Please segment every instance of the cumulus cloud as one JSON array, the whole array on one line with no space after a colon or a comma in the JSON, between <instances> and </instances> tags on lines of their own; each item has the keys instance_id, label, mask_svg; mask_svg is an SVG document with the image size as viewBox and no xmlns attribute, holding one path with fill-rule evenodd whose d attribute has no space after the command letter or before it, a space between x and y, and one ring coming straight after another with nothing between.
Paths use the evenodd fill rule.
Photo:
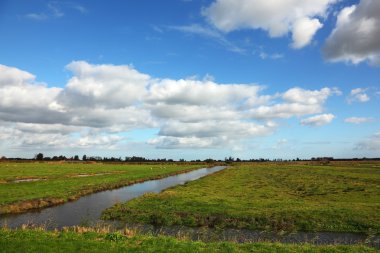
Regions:
<instances>
[{"instance_id":1,"label":"cumulus cloud","mask_svg":"<svg viewBox=\"0 0 380 253\"><path fill-rule=\"evenodd\" d=\"M364 61L368 61L372 65L380 66L380 1L376 0L361 0L358 5L347 7L340 11L337 17L336 27L328 38L323 50L325 58L330 61L335 62L342 61L357 64Z\"/></svg>"},{"instance_id":2,"label":"cumulus cloud","mask_svg":"<svg viewBox=\"0 0 380 253\"><path fill-rule=\"evenodd\" d=\"M335 117L333 114L323 114L314 116L304 119L302 119L300 123L303 125L310 126L322 126L330 123Z\"/></svg>"},{"instance_id":3,"label":"cumulus cloud","mask_svg":"<svg viewBox=\"0 0 380 253\"><path fill-rule=\"evenodd\" d=\"M57 125L39 124L26 124L22 123L2 122L0 120L0 147L2 146L7 149L16 149L25 150L31 148L35 149L42 148L47 148L52 149L62 147L69 147L70 142L69 137L69 133Z\"/></svg>"},{"instance_id":4,"label":"cumulus cloud","mask_svg":"<svg viewBox=\"0 0 380 253\"><path fill-rule=\"evenodd\" d=\"M338 89L334 88L329 88L325 87L320 90L307 90L297 87L290 89L284 93L280 96L283 101L279 103L272 105L262 105L258 107L254 108L250 110L250 116L254 118L268 119L279 118L289 118L295 116L301 116L303 115L319 113L323 111L323 105L329 96L336 95L340 95L341 93Z\"/></svg>"},{"instance_id":5,"label":"cumulus cloud","mask_svg":"<svg viewBox=\"0 0 380 253\"><path fill-rule=\"evenodd\" d=\"M297 20L294 24L294 25L292 33L292 38L293 40L292 47L297 49L300 48L304 47L310 43L315 33L323 26L318 19L315 19L304 18Z\"/></svg>"},{"instance_id":6,"label":"cumulus cloud","mask_svg":"<svg viewBox=\"0 0 380 253\"><path fill-rule=\"evenodd\" d=\"M261 86L253 84L218 84L212 81L204 80L178 80L164 79L153 84L150 88L150 93L146 100L149 102L161 102L163 101L167 104L205 105L212 105L219 106L237 101L246 100L246 99L255 98L259 101L258 92L263 89Z\"/></svg>"},{"instance_id":7,"label":"cumulus cloud","mask_svg":"<svg viewBox=\"0 0 380 253\"><path fill-rule=\"evenodd\" d=\"M25 84L26 83L30 83L34 81L35 80L35 76L30 73L21 70L14 67L5 66L0 64L0 74L1 72L0 79L0 87L9 86L21 86Z\"/></svg>"},{"instance_id":8,"label":"cumulus cloud","mask_svg":"<svg viewBox=\"0 0 380 253\"><path fill-rule=\"evenodd\" d=\"M58 124L44 124L24 123L0 122L0 145L9 150L28 150L45 149L50 151L54 150L71 148L76 149L84 149L88 148L95 149L112 149L118 146L124 139L124 137L107 131L107 129L100 130L94 130L88 127L84 127L70 126Z\"/></svg>"},{"instance_id":9,"label":"cumulus cloud","mask_svg":"<svg viewBox=\"0 0 380 253\"><path fill-rule=\"evenodd\" d=\"M217 148L223 146L232 146L238 144L242 139L260 136L264 136L271 133L275 128L275 124L257 124L250 122L246 122L237 120L233 121L229 121L227 120L219 121L215 120L201 121L194 123L185 123L178 121L169 122L162 126L158 134L158 138L151 139L148 143L155 144L161 148L186 148L187 143L191 143L190 147L194 148L196 144L195 140L203 140L199 142L199 147L206 148Z\"/></svg>"},{"instance_id":10,"label":"cumulus cloud","mask_svg":"<svg viewBox=\"0 0 380 253\"><path fill-rule=\"evenodd\" d=\"M55 123L56 120L66 118L60 111L60 107L56 105L56 98L62 89L54 87L50 88L44 84L35 82L35 76L25 71L20 70L16 68L3 65L0 65L0 109L0 120L19 122L32 123L36 120L40 123Z\"/></svg>"},{"instance_id":11,"label":"cumulus cloud","mask_svg":"<svg viewBox=\"0 0 380 253\"><path fill-rule=\"evenodd\" d=\"M14 148L45 147L50 149L63 147L112 149L125 142L124 133L136 129L158 129L158 134L146 142L159 148L204 148L237 147L246 140L271 134L278 128L277 119L303 116L322 112L325 101L331 96L340 93L336 88L323 88L319 90L308 90L296 87L282 93L270 94L263 94L265 87L255 84L220 84L207 77L203 80L191 79L156 79L127 65L118 66L107 64L94 65L83 61L76 61L67 65L67 69L72 72L72 76L63 88L51 87L37 81L34 75L16 68L1 65L0 80L0 120L2 128L0 138L3 145Z\"/></svg>"},{"instance_id":12,"label":"cumulus cloud","mask_svg":"<svg viewBox=\"0 0 380 253\"><path fill-rule=\"evenodd\" d=\"M363 88L355 88L357 89L352 89L348 98L347 99L348 103L356 102L360 102L362 103L367 102L371 99L370 98L366 93L367 89Z\"/></svg>"},{"instance_id":13,"label":"cumulus cloud","mask_svg":"<svg viewBox=\"0 0 380 253\"><path fill-rule=\"evenodd\" d=\"M349 117L344 120L344 122L354 124L358 124L372 122L374 119L370 117Z\"/></svg>"},{"instance_id":14,"label":"cumulus cloud","mask_svg":"<svg viewBox=\"0 0 380 253\"><path fill-rule=\"evenodd\" d=\"M65 105L73 105L81 107L87 107L100 106L110 108L121 108L135 104L145 95L147 85L150 78L149 76L141 73L129 66L99 65L92 65L83 61L76 61L67 65L66 68L71 71L74 75L69 81L65 89L60 95L59 102Z\"/></svg>"},{"instance_id":15,"label":"cumulus cloud","mask_svg":"<svg viewBox=\"0 0 380 253\"><path fill-rule=\"evenodd\" d=\"M291 46L298 49L310 44L316 32L323 26L321 21L327 14L329 7L338 0L315 0L309 1L289 0L285 1L267 0L216 0L209 6L203 10L203 15L207 17L208 21L221 31L226 32L242 29L261 29L267 31L271 37L281 37L291 33L293 41Z\"/></svg>"},{"instance_id":16,"label":"cumulus cloud","mask_svg":"<svg viewBox=\"0 0 380 253\"><path fill-rule=\"evenodd\" d=\"M357 143L356 145L356 149L361 150L380 150L380 132L374 133L371 137Z\"/></svg>"}]
</instances>

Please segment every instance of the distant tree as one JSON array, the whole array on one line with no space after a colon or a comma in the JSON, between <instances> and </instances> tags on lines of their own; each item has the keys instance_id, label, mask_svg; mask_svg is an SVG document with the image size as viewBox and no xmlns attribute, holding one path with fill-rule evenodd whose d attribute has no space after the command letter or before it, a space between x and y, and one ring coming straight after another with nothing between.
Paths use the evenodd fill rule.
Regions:
<instances>
[{"instance_id":1,"label":"distant tree","mask_svg":"<svg viewBox=\"0 0 380 253\"><path fill-rule=\"evenodd\" d=\"M41 153L39 153L35 155L35 160L43 160L44 155Z\"/></svg>"},{"instance_id":2,"label":"distant tree","mask_svg":"<svg viewBox=\"0 0 380 253\"><path fill-rule=\"evenodd\" d=\"M58 158L60 161L68 159L65 157L67 156L60 155Z\"/></svg>"},{"instance_id":3,"label":"distant tree","mask_svg":"<svg viewBox=\"0 0 380 253\"><path fill-rule=\"evenodd\" d=\"M83 155L82 160L85 161L87 160L87 156L85 155Z\"/></svg>"},{"instance_id":4,"label":"distant tree","mask_svg":"<svg viewBox=\"0 0 380 253\"><path fill-rule=\"evenodd\" d=\"M77 155L75 155L74 158L75 161L78 161L79 160L79 156Z\"/></svg>"}]
</instances>

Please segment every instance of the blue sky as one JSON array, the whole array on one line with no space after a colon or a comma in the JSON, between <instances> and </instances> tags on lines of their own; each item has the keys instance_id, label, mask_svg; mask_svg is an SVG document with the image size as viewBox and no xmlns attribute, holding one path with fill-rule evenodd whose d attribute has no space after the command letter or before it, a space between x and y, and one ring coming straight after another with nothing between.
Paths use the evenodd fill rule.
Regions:
<instances>
[{"instance_id":1,"label":"blue sky","mask_svg":"<svg viewBox=\"0 0 380 253\"><path fill-rule=\"evenodd\" d=\"M210 158L222 159L227 156L246 158L307 158L319 156L350 157L379 157L380 146L380 3L375 0L358 0L354 1L322 0L309 1L219 0L185 1L178 0L156 1L53 1L1 0L0 8L0 156L33 157L35 153L42 152L46 155L60 155L144 156L149 158L200 159Z\"/></svg>"}]
</instances>

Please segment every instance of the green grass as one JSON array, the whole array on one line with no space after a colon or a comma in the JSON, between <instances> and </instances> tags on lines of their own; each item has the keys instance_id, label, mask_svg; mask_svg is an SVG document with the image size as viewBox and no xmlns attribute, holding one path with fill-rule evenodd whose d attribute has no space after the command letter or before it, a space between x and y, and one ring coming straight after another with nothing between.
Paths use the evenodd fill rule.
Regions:
<instances>
[{"instance_id":1,"label":"green grass","mask_svg":"<svg viewBox=\"0 0 380 253\"><path fill-rule=\"evenodd\" d=\"M295 252L305 252L312 253L316 252L333 253L337 252L352 253L357 252L366 253L379 252L378 250L364 246L359 245L351 246L336 245L330 246L318 246L307 244L300 244L296 245L290 244L268 243L237 244L229 242L211 243L205 243L197 241L181 240L171 237L157 236L159 237L136 235L127 236L119 232L109 233L86 232L82 233L78 233L70 231L60 232L49 232L38 230L14 230L12 231L0 229L0 252L5 253L29 253L52 252L57 253L62 252L66 253L77 252L107 252L111 253L118 252L173 252L177 253L188 252L276 252L286 253Z\"/></svg>"},{"instance_id":2,"label":"green grass","mask_svg":"<svg viewBox=\"0 0 380 253\"><path fill-rule=\"evenodd\" d=\"M322 231L380 233L380 170L379 163L336 163L327 166L294 164L238 164L231 168L206 177L202 179L169 189L159 194L148 194L123 204L118 204L103 212L103 219L115 219L133 223L148 223L158 225L173 225L246 228L254 230L281 231Z\"/></svg>"},{"instance_id":3,"label":"green grass","mask_svg":"<svg viewBox=\"0 0 380 253\"><path fill-rule=\"evenodd\" d=\"M154 164L150 165L103 164L99 163L91 164L79 163L0 163L0 213L18 212L27 210L32 208L41 207L62 203L71 199L75 199L81 196L89 193L118 187L144 180L162 177L188 170L201 167L201 165ZM32 178L44 179L40 181L14 183L13 180ZM80 174L90 175L86 177L78 177Z\"/></svg>"}]
</instances>

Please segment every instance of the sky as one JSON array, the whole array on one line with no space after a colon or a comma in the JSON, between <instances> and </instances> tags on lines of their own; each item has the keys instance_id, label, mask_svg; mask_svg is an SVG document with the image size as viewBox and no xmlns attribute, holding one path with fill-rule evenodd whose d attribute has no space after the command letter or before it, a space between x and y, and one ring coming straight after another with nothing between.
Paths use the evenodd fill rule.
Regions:
<instances>
[{"instance_id":1,"label":"sky","mask_svg":"<svg viewBox=\"0 0 380 253\"><path fill-rule=\"evenodd\" d=\"M79 155L116 157L141 156L149 158L194 159L223 159L230 156L245 159L270 158L294 159L329 156L337 158L366 157L380 157L380 0L190 0L140 1L94 0L88 1L0 0L0 156L31 158L40 151L46 156L62 155L69 156Z\"/></svg>"}]
</instances>

